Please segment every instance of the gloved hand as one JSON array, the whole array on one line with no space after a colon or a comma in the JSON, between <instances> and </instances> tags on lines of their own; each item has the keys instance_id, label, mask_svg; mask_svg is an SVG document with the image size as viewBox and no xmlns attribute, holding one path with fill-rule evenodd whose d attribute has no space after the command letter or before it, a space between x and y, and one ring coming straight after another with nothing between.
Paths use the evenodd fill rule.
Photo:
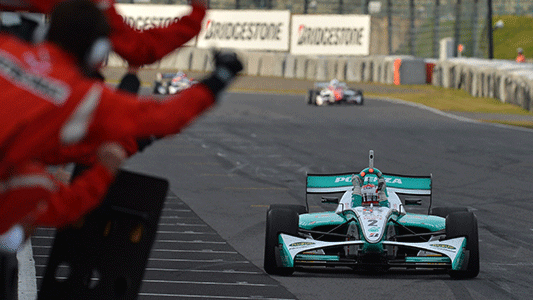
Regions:
<instances>
[{"instance_id":1,"label":"gloved hand","mask_svg":"<svg viewBox=\"0 0 533 300\"><path fill-rule=\"evenodd\" d=\"M353 174L352 177L353 190L352 194L361 196L361 188L363 183L359 177L355 174Z\"/></svg>"},{"instance_id":2,"label":"gloved hand","mask_svg":"<svg viewBox=\"0 0 533 300\"><path fill-rule=\"evenodd\" d=\"M235 52L215 52L214 54L215 66L215 70L220 69L227 69L230 73L230 77L231 75L230 81L239 72L243 69L243 65L238 58Z\"/></svg>"},{"instance_id":3,"label":"gloved hand","mask_svg":"<svg viewBox=\"0 0 533 300\"><path fill-rule=\"evenodd\" d=\"M100 146L98 150L97 154L99 161L108 171L114 175L117 173L123 161L126 159L127 155L124 149L117 143L106 143Z\"/></svg>"},{"instance_id":4,"label":"gloved hand","mask_svg":"<svg viewBox=\"0 0 533 300\"><path fill-rule=\"evenodd\" d=\"M215 69L211 75L201 81L204 84L209 87L216 96L231 83L238 73L243 69L243 65L237 56L235 52L223 52L215 51L214 53Z\"/></svg>"}]
</instances>

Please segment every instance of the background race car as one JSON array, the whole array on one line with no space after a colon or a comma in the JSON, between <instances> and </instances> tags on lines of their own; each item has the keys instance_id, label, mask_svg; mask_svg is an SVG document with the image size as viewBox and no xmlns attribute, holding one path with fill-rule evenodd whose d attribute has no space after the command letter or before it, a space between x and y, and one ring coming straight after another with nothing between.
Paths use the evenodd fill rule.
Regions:
<instances>
[{"instance_id":1,"label":"background race car","mask_svg":"<svg viewBox=\"0 0 533 300\"><path fill-rule=\"evenodd\" d=\"M412 270L429 269L446 271L453 278L472 278L477 276L479 272L478 226L476 216L465 207L449 207L431 208L432 181L431 176L412 176L385 174L373 166L373 151L370 151L370 166L357 173L325 174L307 174L306 206L274 204L270 206L267 212L264 257L264 268L267 273L278 275L290 275L296 270L305 270L311 267L314 271L342 267L373 272L399 268ZM309 208L322 207L328 203L336 204L336 210L309 213ZM309 204L320 195L320 204Z\"/></svg>"},{"instance_id":2,"label":"background race car","mask_svg":"<svg viewBox=\"0 0 533 300\"><path fill-rule=\"evenodd\" d=\"M363 96L363 92L360 90L348 88L345 82L340 82L336 79L334 79L329 82L325 82L315 83L313 89L308 90L307 99L307 103L318 106L336 104L350 104L363 105L364 100Z\"/></svg>"},{"instance_id":3,"label":"background race car","mask_svg":"<svg viewBox=\"0 0 533 300\"><path fill-rule=\"evenodd\" d=\"M153 94L160 94L164 95L169 94L175 94L189 87L198 82L195 80L187 77L187 75L183 72L180 71L176 73L156 73L156 79L154 83Z\"/></svg>"}]
</instances>

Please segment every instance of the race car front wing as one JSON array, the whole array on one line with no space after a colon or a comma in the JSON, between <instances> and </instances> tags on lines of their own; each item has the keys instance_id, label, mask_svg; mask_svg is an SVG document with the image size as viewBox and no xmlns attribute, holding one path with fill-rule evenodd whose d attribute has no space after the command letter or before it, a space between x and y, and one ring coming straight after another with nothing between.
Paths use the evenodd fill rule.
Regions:
<instances>
[{"instance_id":1,"label":"race car front wing","mask_svg":"<svg viewBox=\"0 0 533 300\"><path fill-rule=\"evenodd\" d=\"M412 256L390 259L386 262L389 267L417 267L436 268L456 270L463 270L468 264L468 251L465 250L466 244L466 238L461 237L452 239L436 241L420 242L407 242L385 241L381 242L382 247L392 246L413 248L419 250L423 255ZM337 266L356 267L361 263L356 259L351 259L335 255L326 255L320 250L331 247L348 246L362 246L369 243L361 240L333 242L321 241L307 238L306 239L281 233L279 236L279 248L280 260L283 267L308 266Z\"/></svg>"}]
</instances>

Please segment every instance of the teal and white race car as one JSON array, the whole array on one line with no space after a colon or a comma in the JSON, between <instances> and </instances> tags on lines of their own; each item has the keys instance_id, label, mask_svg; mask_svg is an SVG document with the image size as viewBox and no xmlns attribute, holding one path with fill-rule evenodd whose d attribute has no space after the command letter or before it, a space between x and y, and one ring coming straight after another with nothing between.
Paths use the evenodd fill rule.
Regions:
<instances>
[{"instance_id":1,"label":"teal and white race car","mask_svg":"<svg viewBox=\"0 0 533 300\"><path fill-rule=\"evenodd\" d=\"M311 268L348 267L355 270L384 271L394 268L417 269L443 269L453 278L475 278L479 272L479 249L477 217L465 207L431 207L432 181L431 176L408 176L383 173L373 166L374 153L370 150L370 160L369 167L357 173L329 174L325 175L307 174L306 206L277 204L270 205L267 212L264 260L264 268L267 273L275 275L290 275L296 270ZM321 203L332 203L337 205L334 211L309 213L310 199L319 195ZM424 213L412 213L417 210L423 209Z\"/></svg>"}]
</instances>

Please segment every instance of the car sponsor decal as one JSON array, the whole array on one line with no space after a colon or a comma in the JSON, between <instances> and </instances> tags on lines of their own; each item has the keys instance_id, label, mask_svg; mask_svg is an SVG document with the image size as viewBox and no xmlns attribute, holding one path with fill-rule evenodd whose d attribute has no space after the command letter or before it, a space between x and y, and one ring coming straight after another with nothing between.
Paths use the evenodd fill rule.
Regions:
<instances>
[{"instance_id":1,"label":"car sponsor decal","mask_svg":"<svg viewBox=\"0 0 533 300\"><path fill-rule=\"evenodd\" d=\"M316 243L312 242L297 242L289 244L289 247L298 247L314 245Z\"/></svg>"},{"instance_id":2,"label":"car sponsor decal","mask_svg":"<svg viewBox=\"0 0 533 300\"><path fill-rule=\"evenodd\" d=\"M455 251L454 252L458 249L455 247L450 245L444 244L430 244L431 247L439 248L451 251Z\"/></svg>"},{"instance_id":3,"label":"car sponsor decal","mask_svg":"<svg viewBox=\"0 0 533 300\"><path fill-rule=\"evenodd\" d=\"M427 194L431 189L431 177L412 177L397 175L392 175L382 174L388 189L395 188L404 190L405 189L416 192L418 194ZM347 188L352 186L352 174L332 174L330 175L308 175L307 180L307 188L316 192L315 190L323 192L322 189L329 191L333 189L334 190L345 187ZM377 181L377 177L373 176L367 176L364 180L373 183Z\"/></svg>"},{"instance_id":4,"label":"car sponsor decal","mask_svg":"<svg viewBox=\"0 0 533 300\"><path fill-rule=\"evenodd\" d=\"M0 51L0 76L14 84L22 87L26 90L44 99L57 106L62 106L68 98L70 94L70 90L66 84L53 78L40 75L27 70L10 54L4 51ZM28 53L29 56L32 53Z\"/></svg>"}]
</instances>

